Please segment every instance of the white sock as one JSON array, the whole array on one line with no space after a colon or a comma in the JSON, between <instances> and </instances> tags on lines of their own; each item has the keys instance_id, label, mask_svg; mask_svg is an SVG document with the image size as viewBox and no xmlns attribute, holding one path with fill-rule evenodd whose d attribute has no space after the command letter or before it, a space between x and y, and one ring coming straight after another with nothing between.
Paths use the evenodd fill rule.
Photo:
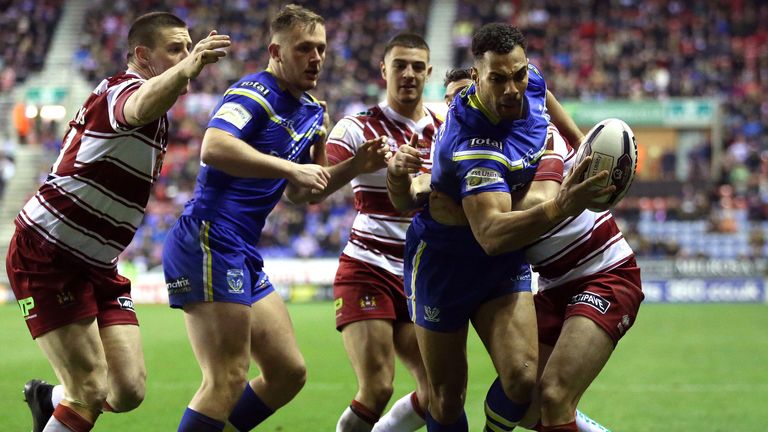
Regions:
<instances>
[{"instance_id":1,"label":"white sock","mask_svg":"<svg viewBox=\"0 0 768 432\"><path fill-rule=\"evenodd\" d=\"M590 418L580 411L576 409L575 418L577 426L579 432L611 432L606 428Z\"/></svg>"},{"instance_id":2,"label":"white sock","mask_svg":"<svg viewBox=\"0 0 768 432\"><path fill-rule=\"evenodd\" d=\"M44 427L43 432L72 432L72 430L67 427L56 419L55 417L51 416L49 420Z\"/></svg>"},{"instance_id":3,"label":"white sock","mask_svg":"<svg viewBox=\"0 0 768 432\"><path fill-rule=\"evenodd\" d=\"M373 426L355 414L349 405L342 414L337 423L336 428L336 432L370 432Z\"/></svg>"},{"instance_id":4,"label":"white sock","mask_svg":"<svg viewBox=\"0 0 768 432\"><path fill-rule=\"evenodd\" d=\"M55 385L52 390L51 397L51 401L54 409L59 405L64 396L64 390L63 386L59 384L60 385Z\"/></svg>"},{"instance_id":5,"label":"white sock","mask_svg":"<svg viewBox=\"0 0 768 432\"><path fill-rule=\"evenodd\" d=\"M425 419L420 416L413 405L412 400L414 393L409 393L398 400L393 404L391 408L374 426L371 432L413 432L425 426Z\"/></svg>"}]
</instances>

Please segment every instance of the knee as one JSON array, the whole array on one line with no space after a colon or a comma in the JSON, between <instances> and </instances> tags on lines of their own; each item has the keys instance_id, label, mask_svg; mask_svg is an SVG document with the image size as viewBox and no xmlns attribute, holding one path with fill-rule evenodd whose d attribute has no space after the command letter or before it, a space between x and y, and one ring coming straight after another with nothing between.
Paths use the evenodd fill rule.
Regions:
<instances>
[{"instance_id":1,"label":"knee","mask_svg":"<svg viewBox=\"0 0 768 432\"><path fill-rule=\"evenodd\" d=\"M429 412L433 419L442 424L452 424L459 420L463 411L465 397L465 393L462 391L457 392L444 389L436 389L431 392L429 403Z\"/></svg>"},{"instance_id":2,"label":"knee","mask_svg":"<svg viewBox=\"0 0 768 432\"><path fill-rule=\"evenodd\" d=\"M545 379L540 382L540 394L542 410L546 411L550 411L554 408L559 407L568 408L570 409L569 405L573 404L573 411L576 408L575 403L572 403L572 398L568 389L563 380L555 378Z\"/></svg>"},{"instance_id":3,"label":"knee","mask_svg":"<svg viewBox=\"0 0 768 432\"><path fill-rule=\"evenodd\" d=\"M229 406L233 406L241 394L247 380L247 373L248 369L246 364L239 364L242 362L232 362L226 367L212 368L205 370L201 387L201 391L210 395L225 405Z\"/></svg>"},{"instance_id":4,"label":"knee","mask_svg":"<svg viewBox=\"0 0 768 432\"><path fill-rule=\"evenodd\" d=\"M527 363L521 363L521 367L515 368L500 376L503 388L506 395L513 400L520 401L526 401L531 399L537 383L537 373L535 363L525 362ZM530 367L532 363L534 366Z\"/></svg>"},{"instance_id":5,"label":"knee","mask_svg":"<svg viewBox=\"0 0 768 432\"><path fill-rule=\"evenodd\" d=\"M361 381L360 389L368 398L373 400L375 406L371 409L376 409L383 410L391 398L394 392L394 388L392 382L383 377L376 377L376 379Z\"/></svg>"},{"instance_id":6,"label":"knee","mask_svg":"<svg viewBox=\"0 0 768 432\"><path fill-rule=\"evenodd\" d=\"M114 401L111 399L107 401L115 412L125 412L130 411L138 407L143 402L145 395L145 383L143 380L121 385L118 389L115 389Z\"/></svg>"},{"instance_id":7,"label":"knee","mask_svg":"<svg viewBox=\"0 0 768 432\"><path fill-rule=\"evenodd\" d=\"M265 381L274 383L288 393L294 396L303 388L307 380L307 371L305 362L301 361L288 365L284 365L276 370L266 371L262 371Z\"/></svg>"}]
</instances>

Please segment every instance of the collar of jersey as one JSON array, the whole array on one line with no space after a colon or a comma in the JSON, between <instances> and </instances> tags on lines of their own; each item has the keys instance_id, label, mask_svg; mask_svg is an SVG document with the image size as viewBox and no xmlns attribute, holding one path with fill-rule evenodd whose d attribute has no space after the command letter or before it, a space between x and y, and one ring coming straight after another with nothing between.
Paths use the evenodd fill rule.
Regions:
<instances>
[{"instance_id":1,"label":"collar of jersey","mask_svg":"<svg viewBox=\"0 0 768 432\"><path fill-rule=\"evenodd\" d=\"M273 80L275 84L278 88L282 94L295 100L301 103L307 103L311 105L319 105L319 102L314 96L307 92L302 92L302 95L298 98L294 97L280 82L277 78L272 70L269 67L264 70Z\"/></svg>"}]
</instances>

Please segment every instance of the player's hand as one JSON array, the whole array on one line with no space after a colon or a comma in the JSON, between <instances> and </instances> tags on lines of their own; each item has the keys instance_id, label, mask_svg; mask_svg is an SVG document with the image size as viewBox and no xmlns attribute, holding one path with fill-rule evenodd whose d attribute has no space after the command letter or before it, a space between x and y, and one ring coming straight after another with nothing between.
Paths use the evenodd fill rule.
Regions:
<instances>
[{"instance_id":1,"label":"player's hand","mask_svg":"<svg viewBox=\"0 0 768 432\"><path fill-rule=\"evenodd\" d=\"M580 164L573 169L565 179L555 199L555 203L565 216L575 216L588 208L602 210L607 210L610 206L606 203L600 201L605 201L606 197L614 193L616 188L613 184L605 187L599 185L604 184L609 175L608 171L604 170L579 182L577 179L581 177L587 170L592 160L591 156L584 159Z\"/></svg>"},{"instance_id":2,"label":"player's hand","mask_svg":"<svg viewBox=\"0 0 768 432\"><path fill-rule=\"evenodd\" d=\"M319 101L319 103L323 109L323 123L321 129L321 134L323 138L327 137L327 133L331 130L331 122L326 101Z\"/></svg>"},{"instance_id":3,"label":"player's hand","mask_svg":"<svg viewBox=\"0 0 768 432\"><path fill-rule=\"evenodd\" d=\"M224 49L229 47L231 43L229 35L219 35L216 30L212 30L208 36L197 43L188 57L183 60L185 63L185 76L190 79L197 77L205 65L218 62L219 59L227 55Z\"/></svg>"},{"instance_id":4,"label":"player's hand","mask_svg":"<svg viewBox=\"0 0 768 432\"><path fill-rule=\"evenodd\" d=\"M390 153L386 136L381 136L367 141L360 146L353 157L352 162L357 173L371 173L387 166L387 160Z\"/></svg>"},{"instance_id":5,"label":"player's hand","mask_svg":"<svg viewBox=\"0 0 768 432\"><path fill-rule=\"evenodd\" d=\"M390 159L388 163L388 174L394 177L401 177L419 172L422 166L422 159L420 153L416 148L416 144L418 139L417 134L413 134L408 144L400 146L395 154Z\"/></svg>"},{"instance_id":6,"label":"player's hand","mask_svg":"<svg viewBox=\"0 0 768 432\"><path fill-rule=\"evenodd\" d=\"M328 184L330 177L330 175L326 168L320 165L314 164L295 164L294 168L291 172L288 181L296 186L310 189L310 190L322 192Z\"/></svg>"}]
</instances>

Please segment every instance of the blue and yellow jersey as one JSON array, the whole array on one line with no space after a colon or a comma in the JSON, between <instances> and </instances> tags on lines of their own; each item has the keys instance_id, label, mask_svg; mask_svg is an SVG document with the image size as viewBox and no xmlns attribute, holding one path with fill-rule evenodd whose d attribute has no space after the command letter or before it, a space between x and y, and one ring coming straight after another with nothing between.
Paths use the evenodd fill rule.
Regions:
<instances>
[{"instance_id":1,"label":"blue and yellow jersey","mask_svg":"<svg viewBox=\"0 0 768 432\"><path fill-rule=\"evenodd\" d=\"M541 74L535 66L529 65L529 82L524 98L524 114L521 119L510 121L501 120L485 107L477 94L474 84L462 91L450 106L444 125L439 131L435 146L432 173L432 188L450 196L459 204L464 197L486 192L514 192L532 181L539 161L544 153L548 126L550 119L546 109L546 84ZM448 227L431 220L427 210L418 217L422 219L414 222L430 244L437 246L440 238L456 240L461 239L461 250L472 255L483 252L468 227ZM452 243L449 250L457 250L457 245Z\"/></svg>"},{"instance_id":2,"label":"blue and yellow jersey","mask_svg":"<svg viewBox=\"0 0 768 432\"><path fill-rule=\"evenodd\" d=\"M317 140L319 130L323 125L323 109L316 99L305 93L298 99L286 90L281 89L275 77L267 70L244 77L229 88L213 111L208 127L220 129L247 143L260 152L299 163L310 163L310 147ZM213 167L201 163L193 198L186 204L183 215L193 216L229 227L241 235L253 245L257 244L267 216L279 201L287 184L285 179L242 178L229 175Z\"/></svg>"}]
</instances>

